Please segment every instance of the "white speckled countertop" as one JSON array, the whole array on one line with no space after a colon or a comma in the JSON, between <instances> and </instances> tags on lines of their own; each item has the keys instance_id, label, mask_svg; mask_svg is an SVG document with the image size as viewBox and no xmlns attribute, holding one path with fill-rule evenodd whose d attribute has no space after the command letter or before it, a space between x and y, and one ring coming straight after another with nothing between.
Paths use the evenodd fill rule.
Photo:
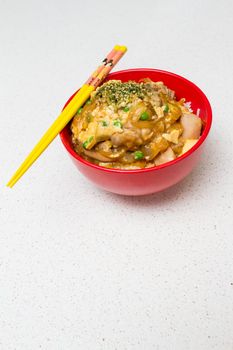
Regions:
<instances>
[{"instance_id":1,"label":"white speckled countertop","mask_svg":"<svg viewBox=\"0 0 233 350\"><path fill-rule=\"evenodd\" d=\"M232 42L233 24L232 20L233 2L229 0L163 1L152 0L136 1L60 1L0 0L0 104L1 126L0 151L0 350L197 350L233 350L233 190L232 131L233 127L232 78L233 47ZM12 191L4 185L27 153L58 113L65 101L83 82L101 57L116 43L128 45L129 50L116 69L139 67L154 67L172 71L188 78L200 86L207 95L213 107L214 119L213 127L200 164L183 182L164 192L146 197L122 197L101 191L86 181L77 171L68 158L58 138ZM89 24L84 33L85 22Z\"/></svg>"}]
</instances>

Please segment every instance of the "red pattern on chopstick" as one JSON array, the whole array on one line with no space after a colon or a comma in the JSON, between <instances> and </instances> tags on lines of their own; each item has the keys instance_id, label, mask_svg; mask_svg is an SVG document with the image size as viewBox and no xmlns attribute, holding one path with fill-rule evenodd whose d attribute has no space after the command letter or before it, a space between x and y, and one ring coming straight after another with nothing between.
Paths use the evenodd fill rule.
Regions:
<instances>
[{"instance_id":1,"label":"red pattern on chopstick","mask_svg":"<svg viewBox=\"0 0 233 350\"><path fill-rule=\"evenodd\" d=\"M96 87L101 83L112 69L124 54L124 52L119 50L113 49L106 57L102 62L102 63L92 74L88 79L85 84Z\"/></svg>"}]
</instances>

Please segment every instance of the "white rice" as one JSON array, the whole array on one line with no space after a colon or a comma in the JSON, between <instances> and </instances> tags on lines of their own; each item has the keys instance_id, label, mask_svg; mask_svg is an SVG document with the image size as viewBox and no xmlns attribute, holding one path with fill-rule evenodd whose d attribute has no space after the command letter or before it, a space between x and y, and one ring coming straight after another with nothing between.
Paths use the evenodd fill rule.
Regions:
<instances>
[{"instance_id":1,"label":"white rice","mask_svg":"<svg viewBox=\"0 0 233 350\"><path fill-rule=\"evenodd\" d=\"M191 107L191 102L185 102L184 105L192 114L193 111Z\"/></svg>"},{"instance_id":2,"label":"white rice","mask_svg":"<svg viewBox=\"0 0 233 350\"><path fill-rule=\"evenodd\" d=\"M193 110L191 107L191 102L185 102L184 105L189 111L190 112L191 112L192 114ZM196 112L196 114L199 118L200 114L200 108L198 108Z\"/></svg>"}]
</instances>

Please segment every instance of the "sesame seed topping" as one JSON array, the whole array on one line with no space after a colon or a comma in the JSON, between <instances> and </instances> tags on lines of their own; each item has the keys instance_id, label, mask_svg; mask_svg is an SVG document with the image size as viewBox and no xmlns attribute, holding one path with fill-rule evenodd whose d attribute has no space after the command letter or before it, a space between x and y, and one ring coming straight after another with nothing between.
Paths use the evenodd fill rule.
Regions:
<instances>
[{"instance_id":1,"label":"sesame seed topping","mask_svg":"<svg viewBox=\"0 0 233 350\"><path fill-rule=\"evenodd\" d=\"M117 106L124 104L125 105L131 102L135 96L143 100L147 93L148 92L145 83L137 83L133 81L123 82L119 80L111 80L96 89L95 96L96 101L101 103L105 102L109 105L113 104Z\"/></svg>"}]
</instances>

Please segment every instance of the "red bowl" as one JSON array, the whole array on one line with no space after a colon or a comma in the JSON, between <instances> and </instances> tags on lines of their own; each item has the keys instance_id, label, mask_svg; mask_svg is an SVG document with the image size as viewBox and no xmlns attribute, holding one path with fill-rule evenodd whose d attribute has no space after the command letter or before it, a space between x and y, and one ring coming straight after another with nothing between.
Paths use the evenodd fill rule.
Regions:
<instances>
[{"instance_id":1,"label":"red bowl","mask_svg":"<svg viewBox=\"0 0 233 350\"><path fill-rule=\"evenodd\" d=\"M60 134L61 140L72 160L81 173L100 188L115 193L125 195L142 195L151 194L168 188L181 180L190 173L197 163L203 150L203 146L210 129L212 121L212 112L210 104L204 93L194 84L188 80L176 74L165 71L154 69L146 69L140 68L138 69L129 69L116 72L109 74L106 80L113 79L119 79L123 81L133 80L138 81L143 78L149 78L154 81L163 81L165 85L174 90L178 99L184 97L187 101L191 101L191 106L195 113L200 108L200 116L205 122L205 126L199 141L186 153L170 162L151 168L132 170L108 169L91 163L85 160L74 151L72 147L71 138L70 125L67 125ZM66 104L73 98L73 94Z\"/></svg>"}]
</instances>

